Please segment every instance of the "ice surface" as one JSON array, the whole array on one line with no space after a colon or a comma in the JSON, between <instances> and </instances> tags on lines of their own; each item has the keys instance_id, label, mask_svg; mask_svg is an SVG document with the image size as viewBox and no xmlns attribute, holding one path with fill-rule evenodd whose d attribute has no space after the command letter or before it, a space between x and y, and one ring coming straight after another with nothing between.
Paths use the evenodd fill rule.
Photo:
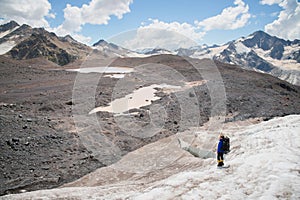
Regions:
<instances>
[{"instance_id":1,"label":"ice surface","mask_svg":"<svg viewBox=\"0 0 300 200\"><path fill-rule=\"evenodd\" d=\"M231 137L231 152L225 156L225 163L230 164L231 168L219 170L216 166L215 158L202 159L196 158L180 148L178 142L178 138L191 143L199 148L216 142L217 134L207 134L204 128L195 128L145 146L124 156L120 161L112 165L98 170L80 179L61 188L5 196L0 199L99 199L219 199L300 199L300 181L299 177L300 167L300 115L290 115L255 124L246 122L229 123L224 126L223 133Z\"/></svg>"}]
</instances>

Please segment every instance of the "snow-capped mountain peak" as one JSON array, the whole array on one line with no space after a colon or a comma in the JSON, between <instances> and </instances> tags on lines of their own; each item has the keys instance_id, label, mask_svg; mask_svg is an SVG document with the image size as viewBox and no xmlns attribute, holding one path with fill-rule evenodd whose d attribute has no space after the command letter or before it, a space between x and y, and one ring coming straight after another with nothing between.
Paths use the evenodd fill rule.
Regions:
<instances>
[{"instance_id":1,"label":"snow-capped mountain peak","mask_svg":"<svg viewBox=\"0 0 300 200\"><path fill-rule=\"evenodd\" d=\"M291 41L278 38L279 37L272 36L262 31L258 31L246 37L242 37L238 39L221 46L214 47L200 48L196 50L192 49L181 49L177 50L177 54L183 56L189 56L195 58L212 58L212 59L231 64L235 64L252 70L268 73L294 84L300 85L300 40Z\"/></svg>"},{"instance_id":2,"label":"snow-capped mountain peak","mask_svg":"<svg viewBox=\"0 0 300 200\"><path fill-rule=\"evenodd\" d=\"M114 57L129 57L128 55L134 54L134 56L138 55L136 54L132 51L128 49L121 47L113 43L108 42L102 39L100 39L100 40L92 45L92 47L100 53L104 54L105 56Z\"/></svg>"}]
</instances>

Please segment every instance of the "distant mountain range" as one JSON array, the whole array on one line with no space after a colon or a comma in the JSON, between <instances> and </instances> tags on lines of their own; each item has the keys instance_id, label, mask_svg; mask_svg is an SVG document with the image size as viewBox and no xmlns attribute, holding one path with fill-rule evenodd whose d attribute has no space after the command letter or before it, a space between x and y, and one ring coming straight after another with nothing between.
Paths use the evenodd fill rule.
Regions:
<instances>
[{"instance_id":1,"label":"distant mountain range","mask_svg":"<svg viewBox=\"0 0 300 200\"><path fill-rule=\"evenodd\" d=\"M245 38L243 37L220 46L216 45L210 47L206 45L192 47L190 48L180 48L174 51L162 50L161 48L159 52L166 52L166 54L170 54L201 59L206 58L210 58L225 63L238 65L244 68L270 74L283 80L285 80L293 84L300 85L300 40L288 41L270 35L262 31L258 31ZM147 55L157 55L157 49L145 49L148 51L140 51Z\"/></svg>"},{"instance_id":2,"label":"distant mountain range","mask_svg":"<svg viewBox=\"0 0 300 200\"><path fill-rule=\"evenodd\" d=\"M286 40L272 36L262 31L255 32L247 37L243 37L220 46L217 45L211 46L204 45L187 48L182 48L172 51L160 48L155 48L141 49L137 51L130 50L104 40L100 40L90 47L74 40L71 36L60 37L41 28L33 28L27 25L20 25L13 21L0 26L0 55L8 56L17 59L28 59L42 57L59 65L65 65L79 59L84 59L93 49L99 52L106 57L145 57L162 54L170 54L200 59L205 58L210 58L221 62L238 65L244 68L270 74L284 80L296 85L300 85L300 40L296 40L292 41Z\"/></svg>"},{"instance_id":3,"label":"distant mountain range","mask_svg":"<svg viewBox=\"0 0 300 200\"><path fill-rule=\"evenodd\" d=\"M183 49L179 49L175 51L178 55L187 56L195 58L209 58L226 63L239 65L244 68L270 74L294 84L300 85L300 40L288 41L270 35L262 31L258 31L245 38L243 37L239 39L229 42L226 45L209 47L207 46L202 46L198 48Z\"/></svg>"}]
</instances>

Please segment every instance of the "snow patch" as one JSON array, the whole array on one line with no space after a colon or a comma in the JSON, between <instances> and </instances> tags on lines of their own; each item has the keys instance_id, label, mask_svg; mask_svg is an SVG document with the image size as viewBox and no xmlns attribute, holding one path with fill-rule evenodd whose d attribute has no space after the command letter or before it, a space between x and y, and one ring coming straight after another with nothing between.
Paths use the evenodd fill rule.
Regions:
<instances>
[{"instance_id":1,"label":"snow patch","mask_svg":"<svg viewBox=\"0 0 300 200\"><path fill-rule=\"evenodd\" d=\"M117 73L113 73L115 74L109 74L103 76L105 77L107 77L119 79L126 77L125 76L124 72L123 74Z\"/></svg>"},{"instance_id":2,"label":"snow patch","mask_svg":"<svg viewBox=\"0 0 300 200\"><path fill-rule=\"evenodd\" d=\"M247 47L241 42L236 42L238 43L235 43L236 48L236 52L239 54L244 54L245 53L246 54L252 51L251 50L251 49Z\"/></svg>"},{"instance_id":3,"label":"snow patch","mask_svg":"<svg viewBox=\"0 0 300 200\"><path fill-rule=\"evenodd\" d=\"M149 57L152 55L141 54L143 53L132 52L130 52L126 54L126 57L137 57L140 58Z\"/></svg>"},{"instance_id":4,"label":"snow patch","mask_svg":"<svg viewBox=\"0 0 300 200\"><path fill-rule=\"evenodd\" d=\"M0 33L0 38L2 38L14 31L20 27L21 26L18 26L10 30L5 31Z\"/></svg>"},{"instance_id":5,"label":"snow patch","mask_svg":"<svg viewBox=\"0 0 300 200\"><path fill-rule=\"evenodd\" d=\"M212 59L215 55L218 55L229 46L227 45L223 45L225 46L213 47L215 48L210 48L203 50L197 51L192 55L189 57L201 59L208 58Z\"/></svg>"},{"instance_id":6,"label":"snow patch","mask_svg":"<svg viewBox=\"0 0 300 200\"><path fill-rule=\"evenodd\" d=\"M260 57L273 65L283 70L295 70L300 71L300 63L296 63L298 62L295 60L290 59L286 59L287 55L288 55L291 53L292 49L295 50L295 48L288 47L288 49L286 46L286 50L285 50L283 55L283 59L280 60L270 57L270 50L266 51L263 50L259 48L254 49L255 53Z\"/></svg>"},{"instance_id":7,"label":"snow patch","mask_svg":"<svg viewBox=\"0 0 300 200\"><path fill-rule=\"evenodd\" d=\"M296 85L300 83L300 76L298 74L294 74L290 73L288 74L284 74L279 76L280 79L283 80L284 80L292 84Z\"/></svg>"},{"instance_id":8,"label":"snow patch","mask_svg":"<svg viewBox=\"0 0 300 200\"><path fill-rule=\"evenodd\" d=\"M5 36L11 32L12 31L8 30L0 33L0 38L4 37Z\"/></svg>"},{"instance_id":9,"label":"snow patch","mask_svg":"<svg viewBox=\"0 0 300 200\"><path fill-rule=\"evenodd\" d=\"M0 44L0 55L2 55L10 51L16 44L14 41L6 41L8 42L4 42Z\"/></svg>"}]
</instances>

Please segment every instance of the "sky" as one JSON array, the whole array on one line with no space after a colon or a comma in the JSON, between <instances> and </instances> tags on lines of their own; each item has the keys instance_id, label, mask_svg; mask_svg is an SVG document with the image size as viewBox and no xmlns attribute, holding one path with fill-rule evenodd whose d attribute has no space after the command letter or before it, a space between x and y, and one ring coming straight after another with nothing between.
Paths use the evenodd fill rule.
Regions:
<instances>
[{"instance_id":1,"label":"sky","mask_svg":"<svg viewBox=\"0 0 300 200\"><path fill-rule=\"evenodd\" d=\"M55 33L60 36L70 35L77 40L90 45L101 39L115 42L131 49L158 47L164 47L164 44L171 43L176 44L181 47L185 47L204 44L211 45L215 44L221 45L229 41L237 39L243 36L247 36L255 31L262 30L272 35L288 40L300 39L300 0L211 0L207 1L203 0L12 0L0 0L0 24L6 23L12 19L21 24L25 23L33 27L43 27L47 30Z\"/></svg>"}]
</instances>

